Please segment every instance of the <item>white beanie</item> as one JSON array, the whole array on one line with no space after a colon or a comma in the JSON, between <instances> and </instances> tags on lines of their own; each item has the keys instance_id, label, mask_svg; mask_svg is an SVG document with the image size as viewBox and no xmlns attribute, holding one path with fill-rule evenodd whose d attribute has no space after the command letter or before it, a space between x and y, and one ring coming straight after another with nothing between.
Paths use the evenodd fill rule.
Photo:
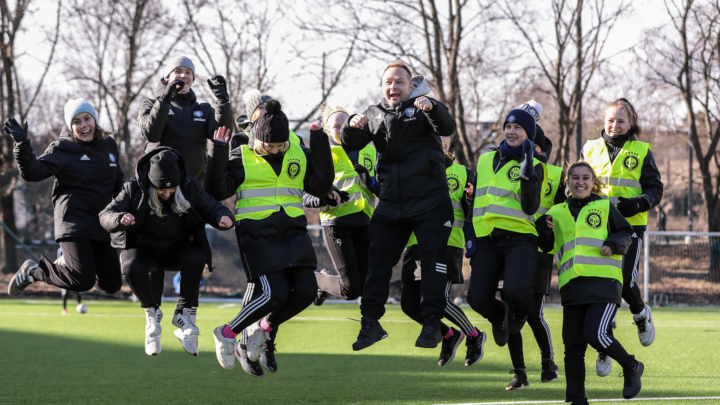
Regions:
<instances>
[{"instance_id":1,"label":"white beanie","mask_svg":"<svg viewBox=\"0 0 720 405\"><path fill-rule=\"evenodd\" d=\"M80 98L71 99L65 104L64 109L64 118L66 125L67 123L68 128L72 128L72 121L75 116L81 113L85 112L90 114L95 120L96 126L98 122L97 114L94 108L87 100Z\"/></svg>"},{"instance_id":2,"label":"white beanie","mask_svg":"<svg viewBox=\"0 0 720 405\"><path fill-rule=\"evenodd\" d=\"M175 69L179 67L185 67L190 68L193 72L193 76L195 76L195 68L193 63L188 57L184 56L176 56L169 59L166 63L164 70L165 74L164 77L166 77Z\"/></svg>"}]
</instances>

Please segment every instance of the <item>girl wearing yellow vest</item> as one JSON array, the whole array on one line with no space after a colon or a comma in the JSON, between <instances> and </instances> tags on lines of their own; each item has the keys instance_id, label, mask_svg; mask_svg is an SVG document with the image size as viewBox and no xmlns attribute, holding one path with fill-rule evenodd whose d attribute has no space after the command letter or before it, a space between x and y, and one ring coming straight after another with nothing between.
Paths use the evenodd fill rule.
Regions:
<instances>
[{"instance_id":1,"label":"girl wearing yellow vest","mask_svg":"<svg viewBox=\"0 0 720 405\"><path fill-rule=\"evenodd\" d=\"M623 367L624 379L623 398L628 399L635 397L640 391L644 365L627 352L623 347L608 331L608 327L621 302L622 274L622 255L626 253L634 230L615 206L598 195L603 186L588 163L582 161L569 166L566 179L571 195L564 203L556 205L536 221L539 245L543 251L555 254L558 270L558 281L563 308L563 329L562 334L565 347L566 401L576 405L588 404L585 394L585 353L588 345L611 356Z\"/></svg>"},{"instance_id":2,"label":"girl wearing yellow vest","mask_svg":"<svg viewBox=\"0 0 720 405\"><path fill-rule=\"evenodd\" d=\"M445 366L453 360L457 350L465 338L467 350L465 362L465 366L471 366L483 359L487 334L473 326L461 308L450 301L449 295L452 284L463 284L462 262L464 247L463 227L465 219L473 208L470 199L473 190L465 187L475 183L475 175L469 168L454 162L455 156L454 152L457 141L456 136L442 138L448 186L454 213L453 228L446 249L447 279L445 294L446 301L445 318L457 326L460 330L448 326L440 321L440 332L443 338L438 365ZM402 283L401 308L406 315L420 324L424 321L421 308L422 296L421 284L422 280L421 261L417 239L413 233L404 254L401 278Z\"/></svg>"},{"instance_id":3,"label":"girl wearing yellow vest","mask_svg":"<svg viewBox=\"0 0 720 405\"><path fill-rule=\"evenodd\" d=\"M466 256L471 258L472 271L467 299L470 306L488 320L492 325L494 340L498 346L505 346L511 332L518 333L524 324L533 303L533 284L538 246L533 216L540 206L541 192L547 178L547 170L544 164L534 158L534 140L536 132L536 117L542 108L535 103L535 107L528 105L510 111L503 124L505 138L498 147L480 156L478 162L474 204L471 218L467 218L464 230L467 250ZM495 296L499 280L504 270L505 277L503 290L504 300L497 300Z\"/></svg>"},{"instance_id":4,"label":"girl wearing yellow vest","mask_svg":"<svg viewBox=\"0 0 720 405\"><path fill-rule=\"evenodd\" d=\"M302 209L302 194L307 192L317 196L325 196L332 186L333 167L329 143L326 136L315 125L311 129L310 138L311 150L289 140L288 121L277 100L270 100L264 113L252 126L253 148L244 145L228 153L227 145L216 142L212 151L206 184L216 199L223 200L237 193L238 198L235 212L236 232L241 259L249 283L240 313L226 325L221 325L214 330L217 358L223 368L233 369L237 358L246 372L254 377L263 377L262 366L271 373L277 370L274 354L276 336L279 325L298 314L311 304L316 295L317 285L314 274L317 262L311 239L307 233L307 222ZM246 335L237 346L236 335L247 328Z\"/></svg>"},{"instance_id":5,"label":"girl wearing yellow vest","mask_svg":"<svg viewBox=\"0 0 720 405\"><path fill-rule=\"evenodd\" d=\"M329 294L348 300L354 300L361 296L368 269L368 257L370 246L369 222L375 207L375 198L380 192L380 183L374 178L376 159L375 146L369 145L358 151L347 151L343 148L340 137L340 129L349 116L342 107L332 107L324 106L322 112L323 129L328 136L332 151L335 174L333 189L327 198L319 198L306 193L303 197L303 203L305 207L321 209L320 215L324 242L338 275L324 269L316 274L319 289L314 304L321 305Z\"/></svg>"},{"instance_id":6,"label":"girl wearing yellow vest","mask_svg":"<svg viewBox=\"0 0 720 405\"><path fill-rule=\"evenodd\" d=\"M637 328L640 341L643 346L650 346L656 337L650 307L644 303L639 287L635 282L637 274L644 233L647 227L647 212L659 204L663 194L663 184L651 150L651 144L637 140L641 132L636 111L628 100L621 98L605 105L604 126L600 138L586 142L582 151L582 159L591 165L605 185L600 194L607 196L633 227L635 232L623 264L623 288L622 297L629 305ZM600 377L610 374L612 363L605 353L599 352L595 370Z\"/></svg>"}]
</instances>

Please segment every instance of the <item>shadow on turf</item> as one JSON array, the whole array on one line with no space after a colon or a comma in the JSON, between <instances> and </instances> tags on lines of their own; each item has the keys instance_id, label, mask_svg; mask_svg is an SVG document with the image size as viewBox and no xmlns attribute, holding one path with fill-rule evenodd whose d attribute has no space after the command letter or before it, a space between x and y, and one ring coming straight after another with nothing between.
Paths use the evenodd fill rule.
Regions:
<instances>
[{"instance_id":1,"label":"shadow on turf","mask_svg":"<svg viewBox=\"0 0 720 405\"><path fill-rule=\"evenodd\" d=\"M233 402L239 404L264 404L439 403L459 403L508 400L564 400L564 381L547 384L539 383L539 370L530 369L530 387L522 391L505 392L504 388L511 378L507 366L487 359L472 367L465 367L461 356L442 369L433 361L418 357L373 355L370 348L366 352L341 354L321 354L277 353L280 372L256 379L245 374L239 365L233 370L225 370L220 367L213 352L202 350L197 358L187 355L170 333L163 336L164 351L158 356L146 356L141 341L135 346L118 345L90 340L50 337L37 334L0 331L2 345L0 375L0 403L161 404L189 403L210 404ZM618 379L616 388L609 390L592 390L587 393L593 398L619 398L622 380ZM645 392L642 396L662 396L662 392Z\"/></svg>"}]
</instances>

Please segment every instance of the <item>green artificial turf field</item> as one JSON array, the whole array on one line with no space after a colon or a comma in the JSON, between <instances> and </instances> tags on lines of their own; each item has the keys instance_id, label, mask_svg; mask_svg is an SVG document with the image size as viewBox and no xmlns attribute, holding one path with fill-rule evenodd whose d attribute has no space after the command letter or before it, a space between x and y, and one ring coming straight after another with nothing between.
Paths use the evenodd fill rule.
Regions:
<instances>
[{"instance_id":1,"label":"green artificial turf field","mask_svg":"<svg viewBox=\"0 0 720 405\"><path fill-rule=\"evenodd\" d=\"M312 307L281 327L277 341L279 371L259 379L248 376L238 364L234 370L222 370L215 357L212 329L230 320L241 308L232 304L201 304L197 322L201 332L199 357L194 357L184 352L174 336L170 319L171 303L164 304L163 353L152 358L144 353L144 317L139 305L127 302L87 301L90 313L61 315L59 301L34 301L14 299L0 301L0 403L5 404L445 404L474 403L544 403L563 400L565 387L560 308L546 308L545 314L552 331L560 377L556 382L540 384L540 355L530 329L526 327L523 332L530 387L520 391L504 391L511 378L508 349L496 347L490 335L483 361L472 367L464 367L465 345L452 363L442 368L437 366L438 349L420 349L413 346L421 328L407 319L398 306L390 306L381 323L389 334L388 338L363 351L353 352L351 347L360 325L346 318L360 318L356 305L330 305ZM720 397L720 309L659 308L654 310L657 333L655 342L649 349L640 346L629 310L620 310L616 337L646 365L640 398L690 397ZM617 363L610 376L603 378L594 375L595 351L587 354L587 393L589 399L621 399L622 381ZM638 404L719 404L720 399L639 401ZM490 326L469 308L464 307L472 322L490 334ZM608 404L616 402L598 401L590 404Z\"/></svg>"}]
</instances>

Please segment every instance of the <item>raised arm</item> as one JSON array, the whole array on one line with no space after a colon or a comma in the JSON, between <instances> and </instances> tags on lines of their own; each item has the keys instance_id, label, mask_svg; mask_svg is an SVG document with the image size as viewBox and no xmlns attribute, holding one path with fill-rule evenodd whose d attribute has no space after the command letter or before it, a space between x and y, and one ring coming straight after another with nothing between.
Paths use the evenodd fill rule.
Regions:
<instances>
[{"instance_id":1,"label":"raised arm","mask_svg":"<svg viewBox=\"0 0 720 405\"><path fill-rule=\"evenodd\" d=\"M335 174L331 150L328 138L321 129L313 125L310 132L310 149L301 146L308 157L308 166L304 180L304 192L320 198L324 198L332 187Z\"/></svg>"},{"instance_id":2,"label":"raised arm","mask_svg":"<svg viewBox=\"0 0 720 405\"><path fill-rule=\"evenodd\" d=\"M423 111L435 133L439 136L451 136L455 131L456 125L454 119L444 104L436 100L422 96L415 100L415 106Z\"/></svg>"},{"instance_id":3,"label":"raised arm","mask_svg":"<svg viewBox=\"0 0 720 405\"><path fill-rule=\"evenodd\" d=\"M229 153L229 146L226 135L219 133L223 128L217 130L213 140L213 147L208 150L209 154L207 163L205 181L205 189L208 194L218 201L222 201L234 195L237 189L245 181L245 174L242 156L242 146L235 149Z\"/></svg>"},{"instance_id":4,"label":"raised arm","mask_svg":"<svg viewBox=\"0 0 720 405\"><path fill-rule=\"evenodd\" d=\"M372 141L373 134L371 131L369 124L369 120L367 116L368 110L361 114L354 114L348 117L341 129L341 137L343 148L348 151L354 151L363 149L366 146Z\"/></svg>"}]
</instances>

